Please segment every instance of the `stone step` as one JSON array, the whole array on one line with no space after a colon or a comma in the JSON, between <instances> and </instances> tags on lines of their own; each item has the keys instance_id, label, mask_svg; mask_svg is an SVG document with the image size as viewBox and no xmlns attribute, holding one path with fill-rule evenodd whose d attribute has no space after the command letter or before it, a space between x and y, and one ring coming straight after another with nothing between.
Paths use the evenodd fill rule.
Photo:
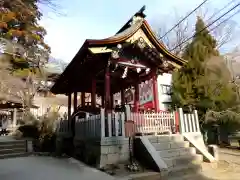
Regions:
<instances>
[{"instance_id":1,"label":"stone step","mask_svg":"<svg viewBox=\"0 0 240 180\"><path fill-rule=\"evenodd\" d=\"M152 144L155 148L157 151L172 149L184 148L188 148L190 145L190 143L186 141L181 141L179 142L168 142L156 143L152 143Z\"/></svg>"},{"instance_id":2,"label":"stone step","mask_svg":"<svg viewBox=\"0 0 240 180\"><path fill-rule=\"evenodd\" d=\"M189 147L187 148L171 149L159 151L158 152L161 158L179 157L180 156L195 155L196 155L196 149L193 147Z\"/></svg>"},{"instance_id":3,"label":"stone step","mask_svg":"<svg viewBox=\"0 0 240 180\"><path fill-rule=\"evenodd\" d=\"M10 144L0 144L0 150L2 149L6 149L21 148L26 148L26 144L24 141L24 143Z\"/></svg>"},{"instance_id":4,"label":"stone step","mask_svg":"<svg viewBox=\"0 0 240 180\"><path fill-rule=\"evenodd\" d=\"M0 159L14 158L19 157L24 157L29 155L32 153L24 152L20 152L22 153L18 153L4 154L0 154Z\"/></svg>"},{"instance_id":5,"label":"stone step","mask_svg":"<svg viewBox=\"0 0 240 180\"><path fill-rule=\"evenodd\" d=\"M161 135L157 136L149 136L149 140L151 143L155 143L170 142L179 142L184 141L184 137L181 135Z\"/></svg>"},{"instance_id":6,"label":"stone step","mask_svg":"<svg viewBox=\"0 0 240 180\"><path fill-rule=\"evenodd\" d=\"M26 144L26 141L24 140L11 140L9 141L0 141L0 148L8 146L18 145L22 145Z\"/></svg>"},{"instance_id":7,"label":"stone step","mask_svg":"<svg viewBox=\"0 0 240 180\"><path fill-rule=\"evenodd\" d=\"M194 177L200 174L202 170L200 164L187 164L189 165L184 165L172 168L170 168L168 174L164 176L168 178L164 178L170 180L176 180L180 179L181 176L181 180L188 180L192 179L189 177Z\"/></svg>"},{"instance_id":8,"label":"stone step","mask_svg":"<svg viewBox=\"0 0 240 180\"><path fill-rule=\"evenodd\" d=\"M26 152L26 148L13 148L11 149L0 149L0 155L5 154L17 153Z\"/></svg>"},{"instance_id":9,"label":"stone step","mask_svg":"<svg viewBox=\"0 0 240 180\"><path fill-rule=\"evenodd\" d=\"M203 162L203 156L198 154L194 154L196 155L190 155L174 157L166 158L162 158L166 164L169 168L172 168L184 165L195 164L199 164Z\"/></svg>"}]
</instances>

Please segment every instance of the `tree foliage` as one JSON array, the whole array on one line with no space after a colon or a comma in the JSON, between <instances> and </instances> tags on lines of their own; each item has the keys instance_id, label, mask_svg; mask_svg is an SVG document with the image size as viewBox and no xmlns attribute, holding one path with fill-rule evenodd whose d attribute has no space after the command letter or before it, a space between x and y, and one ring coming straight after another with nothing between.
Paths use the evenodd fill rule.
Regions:
<instances>
[{"instance_id":1,"label":"tree foliage","mask_svg":"<svg viewBox=\"0 0 240 180\"><path fill-rule=\"evenodd\" d=\"M6 62L8 66L0 69L0 74L7 74L10 78L4 80L1 77L0 81L9 89L6 91L13 93L13 89L14 89L14 95L21 99L22 104L25 110L29 109L32 105L32 102L38 87L42 85L40 81L45 80L44 65L48 61L50 53L50 47L43 41L47 31L41 26L39 24L39 20L41 19L42 15L39 8L39 3L52 6L52 0L6 0L2 1L0 0L0 51L1 49L0 56L1 63ZM8 84L14 84L14 88Z\"/></svg>"},{"instance_id":2,"label":"tree foliage","mask_svg":"<svg viewBox=\"0 0 240 180\"><path fill-rule=\"evenodd\" d=\"M187 45L183 54L184 59L188 60L188 62L182 69L177 72L173 73L173 85L172 104L175 106L197 108L202 118L209 109L214 110L220 111L229 106L235 104L236 100L236 96L235 89L229 83L229 78L223 78L223 73L224 73L221 69L209 67L208 62L214 57L220 57L217 48L217 44L214 38L205 27L203 20L198 16L195 28L195 35L191 43ZM218 58L214 60L220 62Z\"/></svg>"},{"instance_id":3,"label":"tree foliage","mask_svg":"<svg viewBox=\"0 0 240 180\"><path fill-rule=\"evenodd\" d=\"M11 48L10 52L7 52L9 58L13 65L13 69L33 69L44 64L47 60L50 53L50 48L44 41L44 36L46 35L46 31L43 27L38 24L38 22L42 16L42 14L37 6L38 0L7 0L2 2L0 12L0 37L9 40ZM5 46L7 43L2 41Z\"/></svg>"}]
</instances>

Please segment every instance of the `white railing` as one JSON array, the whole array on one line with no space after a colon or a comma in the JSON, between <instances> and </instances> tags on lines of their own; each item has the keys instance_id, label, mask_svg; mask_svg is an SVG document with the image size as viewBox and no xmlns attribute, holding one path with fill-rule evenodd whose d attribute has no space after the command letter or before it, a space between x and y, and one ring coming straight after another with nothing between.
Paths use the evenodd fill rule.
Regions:
<instances>
[{"instance_id":1,"label":"white railing","mask_svg":"<svg viewBox=\"0 0 240 180\"><path fill-rule=\"evenodd\" d=\"M130 120L133 120L135 125L135 133L138 134L153 134L157 135L158 134L162 134L168 132L172 132L175 125L175 122L174 113L168 112L159 112L157 113L130 113L130 117L129 115Z\"/></svg>"},{"instance_id":2,"label":"white railing","mask_svg":"<svg viewBox=\"0 0 240 180\"><path fill-rule=\"evenodd\" d=\"M179 108L177 112L165 112L151 113L134 113L129 111L123 112L117 112L105 113L105 109L101 109L101 114L98 115L88 116L85 118L79 118L77 115L75 118L75 134L76 138L97 138L125 136L125 113L126 115L127 121L133 121L134 123L133 133L138 134L146 135L150 134L154 134L156 135L166 133L176 133L178 132L183 133L200 132L198 117L196 109L193 113L183 113L182 108ZM57 133L69 133L70 131L69 125L67 120L63 120L58 122Z\"/></svg>"},{"instance_id":3,"label":"white railing","mask_svg":"<svg viewBox=\"0 0 240 180\"><path fill-rule=\"evenodd\" d=\"M185 133L200 132L200 129L198 115L197 110L194 110L193 113L184 113L182 108L180 108L178 109L180 124L180 133Z\"/></svg>"},{"instance_id":4,"label":"white railing","mask_svg":"<svg viewBox=\"0 0 240 180\"><path fill-rule=\"evenodd\" d=\"M125 113L121 112L119 112L105 113L105 109L101 109L101 114L99 115L95 115L84 118L80 118L76 117L75 126L75 134L76 138L100 138L118 136L125 136L125 128L124 124L125 118Z\"/></svg>"}]
</instances>

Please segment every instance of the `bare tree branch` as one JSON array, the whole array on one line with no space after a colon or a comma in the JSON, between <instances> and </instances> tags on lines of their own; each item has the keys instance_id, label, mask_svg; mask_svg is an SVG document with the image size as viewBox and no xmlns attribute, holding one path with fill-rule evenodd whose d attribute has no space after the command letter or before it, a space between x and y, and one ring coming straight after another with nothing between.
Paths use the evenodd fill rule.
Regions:
<instances>
[{"instance_id":1,"label":"bare tree branch","mask_svg":"<svg viewBox=\"0 0 240 180\"><path fill-rule=\"evenodd\" d=\"M184 42L194 34L194 28L193 24L195 23L195 15L194 17L190 17L181 23L174 29L169 33L161 39L160 38L161 37L166 33L168 29L175 24L177 24L182 17L177 14L177 11L175 11L175 16L173 19L170 27L167 27L167 24L163 23L158 27L160 27L157 31L157 36L168 48L169 49L175 49L171 52L177 55L181 55L181 54L188 42ZM226 46L238 37L237 34L237 27L238 29L237 22L236 22L232 20L229 20L222 24L218 26L219 21L210 28L217 26L211 33L212 33L215 38L217 42L217 48L221 48L224 46ZM206 24L208 24L219 16L223 13L224 13L225 9L223 8L219 10L217 9L212 10L212 9L209 3L206 4L196 11L196 15L200 16L205 20ZM227 9L227 5L223 6ZM168 25L169 23L170 19L169 21L168 19ZM231 4L229 3L228 7Z\"/></svg>"}]
</instances>

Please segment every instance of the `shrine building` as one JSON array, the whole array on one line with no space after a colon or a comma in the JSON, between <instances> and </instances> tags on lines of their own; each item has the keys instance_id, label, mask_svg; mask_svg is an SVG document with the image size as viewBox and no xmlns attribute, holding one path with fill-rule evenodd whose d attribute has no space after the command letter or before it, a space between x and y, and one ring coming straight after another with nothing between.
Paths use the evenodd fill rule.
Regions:
<instances>
[{"instance_id":1,"label":"shrine building","mask_svg":"<svg viewBox=\"0 0 240 180\"><path fill-rule=\"evenodd\" d=\"M145 108L151 108L156 111L159 111L159 100L157 76L166 73L171 73L174 69L178 69L182 67L186 61L168 51L162 42L158 40L145 18L147 16L143 13L144 9L141 9L114 35L105 39L98 40L96 39L87 39L65 70L56 81L51 90L55 94L64 94L68 95L68 113L69 118L73 112L70 111L73 106L74 112L81 111L97 114L100 112L100 108L104 108L107 113L115 109L115 105L114 95L118 93L121 100L119 105L124 105L130 101L125 98L128 93L129 89L134 89L134 95L132 99L132 111L137 112ZM85 103L85 94L91 94L91 102ZM81 103L78 104L78 96L81 92ZM101 102L97 104L96 97L101 97Z\"/></svg>"}]
</instances>

